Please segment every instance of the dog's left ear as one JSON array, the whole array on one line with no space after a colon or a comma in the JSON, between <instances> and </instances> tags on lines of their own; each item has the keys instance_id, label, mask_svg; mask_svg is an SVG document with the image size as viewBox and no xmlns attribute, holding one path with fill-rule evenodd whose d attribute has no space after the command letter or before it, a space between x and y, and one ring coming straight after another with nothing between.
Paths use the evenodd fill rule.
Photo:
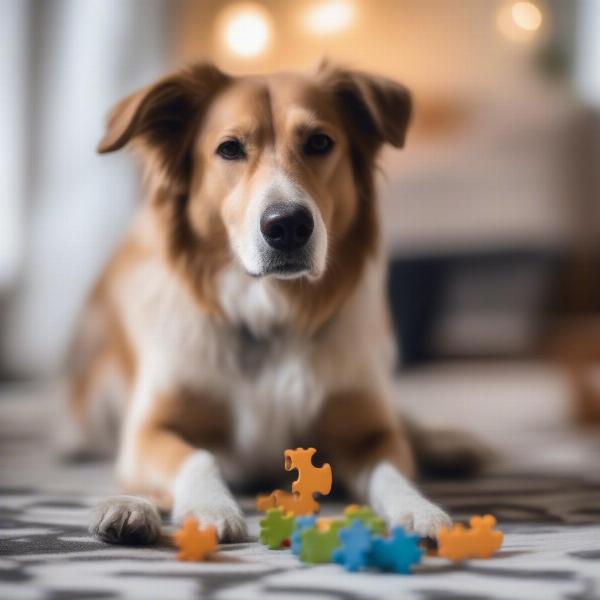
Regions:
<instances>
[{"instance_id":1,"label":"dog's left ear","mask_svg":"<svg viewBox=\"0 0 600 600\"><path fill-rule=\"evenodd\" d=\"M332 91L337 100L341 110L351 127L359 129L364 136L368 136L376 146L386 142L396 147L403 147L412 112L412 101L410 93L406 87L387 78L358 71L335 67L323 61L318 70L318 79Z\"/></svg>"}]
</instances>

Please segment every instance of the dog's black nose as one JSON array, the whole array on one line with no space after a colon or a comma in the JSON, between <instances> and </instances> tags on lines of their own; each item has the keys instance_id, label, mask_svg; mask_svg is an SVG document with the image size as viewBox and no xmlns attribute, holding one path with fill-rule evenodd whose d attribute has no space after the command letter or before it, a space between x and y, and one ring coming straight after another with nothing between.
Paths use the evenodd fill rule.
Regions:
<instances>
[{"instance_id":1,"label":"dog's black nose","mask_svg":"<svg viewBox=\"0 0 600 600\"><path fill-rule=\"evenodd\" d=\"M260 228L264 238L270 246L278 250L287 251L299 250L307 243L313 231L314 225L312 215L308 209L298 204L276 204L267 208L260 219Z\"/></svg>"}]
</instances>

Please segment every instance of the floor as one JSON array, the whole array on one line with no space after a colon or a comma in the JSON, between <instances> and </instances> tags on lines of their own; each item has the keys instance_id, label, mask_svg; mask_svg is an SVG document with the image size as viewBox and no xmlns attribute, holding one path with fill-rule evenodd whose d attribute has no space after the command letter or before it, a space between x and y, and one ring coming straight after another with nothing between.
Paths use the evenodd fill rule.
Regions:
<instances>
[{"instance_id":1,"label":"floor","mask_svg":"<svg viewBox=\"0 0 600 600\"><path fill-rule=\"evenodd\" d=\"M471 481L428 482L424 489L458 518L489 511L496 515L506 536L502 551L490 561L474 560L457 566L428 556L411 576L368 573L348 574L335 565L305 567L288 550L270 551L253 541L223 547L213 562L192 564L176 562L172 547L136 548L108 546L90 538L86 532L89 507L115 490L109 464L64 464L57 460L48 442L56 388L47 384L0 388L0 599L135 599L188 598L249 599L322 599L413 598L422 600L455 599L600 599L600 433L577 430L569 424L569 385L559 372L535 364L498 364L494 365L457 365L420 371L401 378L395 391L404 408L428 425L454 424L477 433L497 450L500 459L484 478ZM252 498L242 499L254 540L258 531L258 516L253 510ZM325 513L339 512L341 505L325 502Z\"/></svg>"}]
</instances>

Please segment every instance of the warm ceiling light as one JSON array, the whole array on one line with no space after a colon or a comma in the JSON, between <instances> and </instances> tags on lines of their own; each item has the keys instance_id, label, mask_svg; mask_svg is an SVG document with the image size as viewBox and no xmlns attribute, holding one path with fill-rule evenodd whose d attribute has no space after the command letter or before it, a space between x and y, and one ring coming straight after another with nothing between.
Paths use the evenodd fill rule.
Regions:
<instances>
[{"instance_id":1,"label":"warm ceiling light","mask_svg":"<svg viewBox=\"0 0 600 600\"><path fill-rule=\"evenodd\" d=\"M535 31L539 29L542 23L542 14L539 8L531 2L525 1L518 1L513 4L511 10L512 19L517 26L526 31Z\"/></svg>"},{"instance_id":2,"label":"warm ceiling light","mask_svg":"<svg viewBox=\"0 0 600 600\"><path fill-rule=\"evenodd\" d=\"M256 4L245 3L230 6L221 18L222 23L223 38L228 49L241 57L250 58L258 55L265 51L271 35L271 26L269 13L261 6Z\"/></svg>"},{"instance_id":3,"label":"warm ceiling light","mask_svg":"<svg viewBox=\"0 0 600 600\"><path fill-rule=\"evenodd\" d=\"M516 42L529 42L535 37L541 28L543 23L543 15L541 9L533 1L511 1L503 3L498 13L497 24L499 30L510 40Z\"/></svg>"},{"instance_id":4,"label":"warm ceiling light","mask_svg":"<svg viewBox=\"0 0 600 600\"><path fill-rule=\"evenodd\" d=\"M348 28L352 22L354 17L354 12L352 4L346 0L331 0L319 4L311 9L307 14L306 18L308 27L314 32L320 34L330 34L338 32Z\"/></svg>"}]
</instances>

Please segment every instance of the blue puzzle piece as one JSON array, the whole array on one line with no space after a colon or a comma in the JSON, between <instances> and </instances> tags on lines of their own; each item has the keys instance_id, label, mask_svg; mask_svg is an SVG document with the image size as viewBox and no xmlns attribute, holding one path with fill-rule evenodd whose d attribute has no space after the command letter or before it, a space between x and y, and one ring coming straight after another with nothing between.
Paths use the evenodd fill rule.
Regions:
<instances>
[{"instance_id":1,"label":"blue puzzle piece","mask_svg":"<svg viewBox=\"0 0 600 600\"><path fill-rule=\"evenodd\" d=\"M292 553L299 556L301 552L302 542L302 531L315 527L317 518L314 516L302 516L296 518L294 530L291 537L291 547Z\"/></svg>"},{"instance_id":2,"label":"blue puzzle piece","mask_svg":"<svg viewBox=\"0 0 600 600\"><path fill-rule=\"evenodd\" d=\"M366 527L360 520L356 520L349 526L340 530L339 534L342 546L334 550L332 557L333 561L341 565L348 571L357 571L369 564L369 555L372 544L372 537L370 529Z\"/></svg>"},{"instance_id":3,"label":"blue puzzle piece","mask_svg":"<svg viewBox=\"0 0 600 600\"><path fill-rule=\"evenodd\" d=\"M372 565L377 567L384 571L390 571L405 574L410 574L412 566L420 562L424 551L419 546L419 536L414 534L407 534L401 527L397 527L391 530L389 538L384 538L377 536L373 541L370 556L370 561Z\"/></svg>"}]
</instances>

